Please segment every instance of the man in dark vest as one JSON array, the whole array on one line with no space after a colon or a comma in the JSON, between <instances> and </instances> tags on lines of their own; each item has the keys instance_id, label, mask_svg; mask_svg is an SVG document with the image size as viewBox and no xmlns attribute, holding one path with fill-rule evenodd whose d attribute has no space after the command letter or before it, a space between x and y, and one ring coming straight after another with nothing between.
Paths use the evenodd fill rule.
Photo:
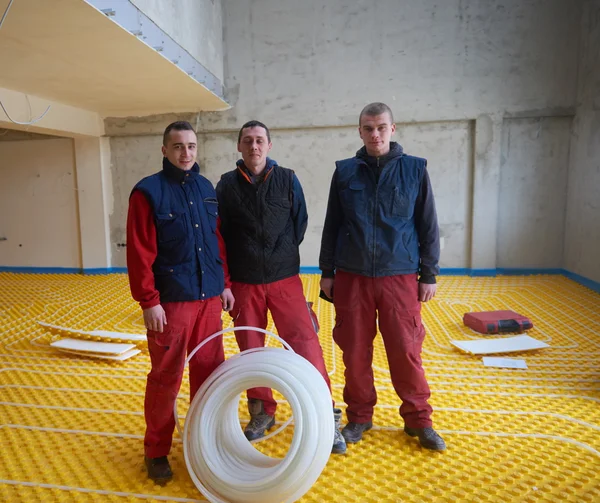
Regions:
<instances>
[{"instance_id":1,"label":"man in dark vest","mask_svg":"<svg viewBox=\"0 0 600 503\"><path fill-rule=\"evenodd\" d=\"M135 186L130 196L127 226L127 267L132 296L142 307L152 367L147 380L144 410L146 425L144 442L146 467L150 478L162 484L173 478L168 459L175 425L173 407L181 384L186 356L202 341L222 328L221 311L232 309L234 302L224 264L226 260L225 248L219 231L216 193L211 183L200 174L196 163L197 139L192 126L186 122L176 122L169 125L164 132L162 151L164 157L161 171L142 180ZM224 359L222 338L216 338L196 353L189 366L191 400L209 375Z\"/></svg>"},{"instance_id":2,"label":"man in dark vest","mask_svg":"<svg viewBox=\"0 0 600 503\"><path fill-rule=\"evenodd\" d=\"M417 437L423 447L434 450L445 450L445 442L432 427L432 409L428 402L430 391L422 365L421 354L425 333L420 314L421 302L428 302L435 294L440 250L438 224L433 194L424 159L406 155L400 145L389 140L396 129L390 108L382 103L372 103L363 109L359 118L359 133L364 145L353 158L338 161L332 179L322 239L319 263L322 271L321 288L327 297L333 298L337 320L332 336L342 350L345 367L344 399L347 404L348 423L341 432L349 444L360 441L364 432L372 428L372 417L377 398L372 369L373 341L377 332L377 317L387 355L392 383L402 402L399 412L405 423L404 431L410 436Z\"/></svg>"},{"instance_id":3,"label":"man in dark vest","mask_svg":"<svg viewBox=\"0 0 600 503\"><path fill-rule=\"evenodd\" d=\"M267 311L270 311L279 334L295 351L314 365L330 387L330 382L319 341L304 294L299 272L300 257L299 246L304 237L308 219L305 200L300 183L293 171L280 166L267 156L272 146L268 128L262 122L250 121L243 125L239 132L237 147L242 156L234 170L224 174L216 187L221 212L222 232L228 251L228 267L232 282L232 290L237 303L231 313L235 326L252 326L265 329L267 325ZM247 391L251 420L244 430L249 441L261 437L275 424L276 403L269 388L254 388ZM264 346L265 335L257 332L237 331L236 336L240 350ZM345 442L338 429L342 410L334 408L335 434L332 452L343 453L346 449Z\"/></svg>"}]
</instances>

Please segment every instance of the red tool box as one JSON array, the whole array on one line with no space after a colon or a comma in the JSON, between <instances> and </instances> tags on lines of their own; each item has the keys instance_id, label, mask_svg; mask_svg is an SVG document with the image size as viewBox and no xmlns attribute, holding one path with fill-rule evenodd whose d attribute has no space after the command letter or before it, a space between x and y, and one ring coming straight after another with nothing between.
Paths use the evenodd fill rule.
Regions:
<instances>
[{"instance_id":1,"label":"red tool box","mask_svg":"<svg viewBox=\"0 0 600 503\"><path fill-rule=\"evenodd\" d=\"M464 314L463 321L465 325L480 333L487 334L492 334L516 332L520 333L533 327L532 321L528 318L512 311L506 310L501 311L477 312Z\"/></svg>"}]
</instances>

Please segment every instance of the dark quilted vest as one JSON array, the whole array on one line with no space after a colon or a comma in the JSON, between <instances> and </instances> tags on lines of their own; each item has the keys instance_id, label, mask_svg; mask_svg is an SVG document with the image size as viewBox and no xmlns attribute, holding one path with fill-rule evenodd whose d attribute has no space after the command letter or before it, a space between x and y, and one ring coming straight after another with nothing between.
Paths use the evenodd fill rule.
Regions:
<instances>
[{"instance_id":1,"label":"dark quilted vest","mask_svg":"<svg viewBox=\"0 0 600 503\"><path fill-rule=\"evenodd\" d=\"M252 184L239 168L223 175L217 187L221 222L221 230L226 243L229 270L232 281L254 284L264 284L287 278L298 274L300 261L298 245L296 241L292 216L292 193L293 171L274 164L262 183Z\"/></svg>"}]
</instances>

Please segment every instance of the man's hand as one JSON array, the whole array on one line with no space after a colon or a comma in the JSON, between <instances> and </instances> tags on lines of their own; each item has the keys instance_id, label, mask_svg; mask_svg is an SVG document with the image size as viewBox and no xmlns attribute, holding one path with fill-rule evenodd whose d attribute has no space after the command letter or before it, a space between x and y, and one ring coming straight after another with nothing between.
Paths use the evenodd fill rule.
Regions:
<instances>
[{"instance_id":1,"label":"man's hand","mask_svg":"<svg viewBox=\"0 0 600 503\"><path fill-rule=\"evenodd\" d=\"M419 283L418 287L419 295L419 301L423 302L427 302L432 299L435 295L437 287L437 285L435 284Z\"/></svg>"},{"instance_id":2,"label":"man's hand","mask_svg":"<svg viewBox=\"0 0 600 503\"><path fill-rule=\"evenodd\" d=\"M321 278L320 283L320 287L324 294L331 299L333 296L332 292L334 283L334 278Z\"/></svg>"},{"instance_id":3,"label":"man's hand","mask_svg":"<svg viewBox=\"0 0 600 503\"><path fill-rule=\"evenodd\" d=\"M220 295L221 300L222 302L223 310L227 312L231 311L233 308L235 301L234 297L231 291L231 289L227 288L223 290L223 291Z\"/></svg>"},{"instance_id":4,"label":"man's hand","mask_svg":"<svg viewBox=\"0 0 600 503\"><path fill-rule=\"evenodd\" d=\"M155 306L144 310L143 311L143 315L145 327L149 330L160 332L162 333L164 328L167 324L166 314L162 306L159 304Z\"/></svg>"}]
</instances>

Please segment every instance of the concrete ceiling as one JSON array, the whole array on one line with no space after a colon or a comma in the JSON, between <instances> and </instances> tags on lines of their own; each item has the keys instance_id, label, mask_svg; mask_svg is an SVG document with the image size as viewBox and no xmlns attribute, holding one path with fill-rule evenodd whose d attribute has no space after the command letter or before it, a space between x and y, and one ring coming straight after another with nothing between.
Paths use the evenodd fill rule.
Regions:
<instances>
[{"instance_id":1,"label":"concrete ceiling","mask_svg":"<svg viewBox=\"0 0 600 503\"><path fill-rule=\"evenodd\" d=\"M14 0L0 32L0 87L30 94L97 113L104 117L115 116L146 115L173 112L215 111L230 108L225 101L160 53L114 22L106 15L83 0ZM10 0L0 0L0 16L5 10Z\"/></svg>"}]
</instances>

